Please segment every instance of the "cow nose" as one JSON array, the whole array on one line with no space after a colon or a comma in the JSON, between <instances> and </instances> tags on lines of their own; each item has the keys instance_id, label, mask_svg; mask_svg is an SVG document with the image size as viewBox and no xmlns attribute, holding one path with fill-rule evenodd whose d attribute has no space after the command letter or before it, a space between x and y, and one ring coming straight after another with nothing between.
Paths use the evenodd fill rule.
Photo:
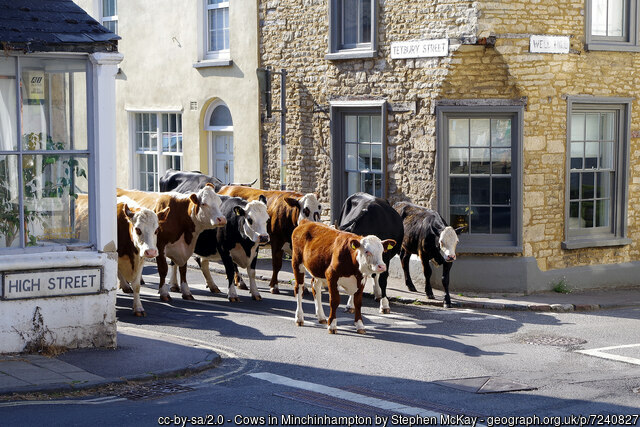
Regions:
<instances>
[{"instance_id":1,"label":"cow nose","mask_svg":"<svg viewBox=\"0 0 640 427\"><path fill-rule=\"evenodd\" d=\"M159 252L155 249L146 249L144 253L144 257L150 258L157 257L158 253Z\"/></svg>"},{"instance_id":2,"label":"cow nose","mask_svg":"<svg viewBox=\"0 0 640 427\"><path fill-rule=\"evenodd\" d=\"M456 260L456 255L449 255L447 258L447 262L450 262Z\"/></svg>"},{"instance_id":3,"label":"cow nose","mask_svg":"<svg viewBox=\"0 0 640 427\"><path fill-rule=\"evenodd\" d=\"M222 216L216 218L216 223L221 226L226 225L227 222L226 217Z\"/></svg>"},{"instance_id":4,"label":"cow nose","mask_svg":"<svg viewBox=\"0 0 640 427\"><path fill-rule=\"evenodd\" d=\"M313 215L314 221L320 221L320 214L317 212L316 211Z\"/></svg>"},{"instance_id":5,"label":"cow nose","mask_svg":"<svg viewBox=\"0 0 640 427\"><path fill-rule=\"evenodd\" d=\"M377 271L380 272L385 272L386 270L386 265L384 264L379 264L377 267Z\"/></svg>"},{"instance_id":6,"label":"cow nose","mask_svg":"<svg viewBox=\"0 0 640 427\"><path fill-rule=\"evenodd\" d=\"M259 242L260 244L264 244L269 242L269 236L267 235L260 235L259 238Z\"/></svg>"}]
</instances>

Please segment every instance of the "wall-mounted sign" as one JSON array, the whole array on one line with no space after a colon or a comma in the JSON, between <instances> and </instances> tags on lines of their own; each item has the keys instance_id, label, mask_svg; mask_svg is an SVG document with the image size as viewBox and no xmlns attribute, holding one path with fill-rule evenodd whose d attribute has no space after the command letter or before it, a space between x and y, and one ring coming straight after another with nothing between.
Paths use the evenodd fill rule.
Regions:
<instances>
[{"instance_id":1,"label":"wall-mounted sign","mask_svg":"<svg viewBox=\"0 0 640 427\"><path fill-rule=\"evenodd\" d=\"M548 36L532 35L530 38L530 53L554 53L565 54L569 53L570 47L570 38L567 36Z\"/></svg>"},{"instance_id":2,"label":"wall-mounted sign","mask_svg":"<svg viewBox=\"0 0 640 427\"><path fill-rule=\"evenodd\" d=\"M448 39L438 39L434 40L427 40L403 42L395 42L391 43L391 59L397 59L419 58L428 57L441 57L449 55L448 48L449 46Z\"/></svg>"},{"instance_id":3,"label":"wall-mounted sign","mask_svg":"<svg viewBox=\"0 0 640 427\"><path fill-rule=\"evenodd\" d=\"M26 88L27 96L27 104L32 105L37 105L42 103L44 99L44 95L45 91L44 89L45 77L43 71L24 71L24 79Z\"/></svg>"},{"instance_id":4,"label":"wall-mounted sign","mask_svg":"<svg viewBox=\"0 0 640 427\"><path fill-rule=\"evenodd\" d=\"M4 273L2 279L2 299L8 300L49 297L56 297L89 294L96 294L101 291L102 273L100 268L77 268L75 269L51 270L44 271L40 270Z\"/></svg>"}]
</instances>

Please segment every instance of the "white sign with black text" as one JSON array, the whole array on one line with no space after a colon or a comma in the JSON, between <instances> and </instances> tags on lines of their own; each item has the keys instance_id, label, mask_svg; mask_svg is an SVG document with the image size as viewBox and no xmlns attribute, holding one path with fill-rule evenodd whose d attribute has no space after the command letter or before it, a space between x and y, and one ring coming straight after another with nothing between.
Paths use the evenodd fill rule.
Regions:
<instances>
[{"instance_id":1,"label":"white sign with black text","mask_svg":"<svg viewBox=\"0 0 640 427\"><path fill-rule=\"evenodd\" d=\"M570 40L569 36L552 36L532 35L530 38L530 53L547 53L568 54L570 50Z\"/></svg>"},{"instance_id":2,"label":"white sign with black text","mask_svg":"<svg viewBox=\"0 0 640 427\"><path fill-rule=\"evenodd\" d=\"M430 57L443 57L448 55L449 51L449 46L448 39L437 39L433 40L427 40L403 42L395 42L391 43L391 59L404 59Z\"/></svg>"},{"instance_id":3,"label":"white sign with black text","mask_svg":"<svg viewBox=\"0 0 640 427\"><path fill-rule=\"evenodd\" d=\"M67 296L99 293L101 289L101 268L81 268L79 269L72 269L40 271L32 271L9 273L3 275L2 299L8 300L33 298Z\"/></svg>"}]
</instances>

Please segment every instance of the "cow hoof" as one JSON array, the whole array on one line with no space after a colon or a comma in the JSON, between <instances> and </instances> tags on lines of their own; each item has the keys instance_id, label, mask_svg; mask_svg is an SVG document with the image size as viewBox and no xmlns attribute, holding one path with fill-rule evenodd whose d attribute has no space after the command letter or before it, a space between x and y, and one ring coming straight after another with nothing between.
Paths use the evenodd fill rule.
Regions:
<instances>
[{"instance_id":1,"label":"cow hoof","mask_svg":"<svg viewBox=\"0 0 640 427\"><path fill-rule=\"evenodd\" d=\"M337 330L335 329L328 329L328 333L331 334L336 334L337 332Z\"/></svg>"},{"instance_id":2,"label":"cow hoof","mask_svg":"<svg viewBox=\"0 0 640 427\"><path fill-rule=\"evenodd\" d=\"M443 304L444 308L452 308L452 304L450 303L445 303Z\"/></svg>"},{"instance_id":3,"label":"cow hoof","mask_svg":"<svg viewBox=\"0 0 640 427\"><path fill-rule=\"evenodd\" d=\"M172 298L168 295L161 295L160 298L160 300L164 302L168 302L172 301Z\"/></svg>"},{"instance_id":4,"label":"cow hoof","mask_svg":"<svg viewBox=\"0 0 640 427\"><path fill-rule=\"evenodd\" d=\"M327 319L320 319L317 321L321 324L327 324Z\"/></svg>"},{"instance_id":5,"label":"cow hoof","mask_svg":"<svg viewBox=\"0 0 640 427\"><path fill-rule=\"evenodd\" d=\"M415 286L411 285L407 285L408 290L412 292L417 292L417 288L416 290Z\"/></svg>"},{"instance_id":6,"label":"cow hoof","mask_svg":"<svg viewBox=\"0 0 640 427\"><path fill-rule=\"evenodd\" d=\"M191 295L184 295L183 293L182 298L185 300L195 300L195 298Z\"/></svg>"},{"instance_id":7,"label":"cow hoof","mask_svg":"<svg viewBox=\"0 0 640 427\"><path fill-rule=\"evenodd\" d=\"M390 308L384 308L380 310L380 313L385 314L390 314Z\"/></svg>"},{"instance_id":8,"label":"cow hoof","mask_svg":"<svg viewBox=\"0 0 640 427\"><path fill-rule=\"evenodd\" d=\"M353 314L355 313L355 308L353 307L347 307L345 310L345 312Z\"/></svg>"},{"instance_id":9,"label":"cow hoof","mask_svg":"<svg viewBox=\"0 0 640 427\"><path fill-rule=\"evenodd\" d=\"M238 287L236 288L244 290L248 290L248 289L247 285L243 282L242 282L236 286Z\"/></svg>"},{"instance_id":10,"label":"cow hoof","mask_svg":"<svg viewBox=\"0 0 640 427\"><path fill-rule=\"evenodd\" d=\"M221 290L217 287L213 287L215 288L209 288L210 292L214 294L222 293L221 292Z\"/></svg>"},{"instance_id":11,"label":"cow hoof","mask_svg":"<svg viewBox=\"0 0 640 427\"><path fill-rule=\"evenodd\" d=\"M270 289L270 292L273 294L279 294L280 292L278 288L276 287L274 287Z\"/></svg>"},{"instance_id":12,"label":"cow hoof","mask_svg":"<svg viewBox=\"0 0 640 427\"><path fill-rule=\"evenodd\" d=\"M135 311L134 314L134 316L139 317L146 317L146 313L143 311Z\"/></svg>"},{"instance_id":13,"label":"cow hoof","mask_svg":"<svg viewBox=\"0 0 640 427\"><path fill-rule=\"evenodd\" d=\"M304 321L296 321L296 325L299 326L299 327L304 325Z\"/></svg>"},{"instance_id":14,"label":"cow hoof","mask_svg":"<svg viewBox=\"0 0 640 427\"><path fill-rule=\"evenodd\" d=\"M129 287L130 288L121 288L124 293L131 294L133 293L133 289Z\"/></svg>"},{"instance_id":15,"label":"cow hoof","mask_svg":"<svg viewBox=\"0 0 640 427\"><path fill-rule=\"evenodd\" d=\"M173 285L172 287L171 285L170 291L173 292L180 292L180 287L177 285Z\"/></svg>"},{"instance_id":16,"label":"cow hoof","mask_svg":"<svg viewBox=\"0 0 640 427\"><path fill-rule=\"evenodd\" d=\"M262 299L263 298L259 295L252 295L252 299L256 301L261 301Z\"/></svg>"},{"instance_id":17,"label":"cow hoof","mask_svg":"<svg viewBox=\"0 0 640 427\"><path fill-rule=\"evenodd\" d=\"M239 302L239 298L237 297L230 297L228 298L230 302Z\"/></svg>"},{"instance_id":18,"label":"cow hoof","mask_svg":"<svg viewBox=\"0 0 640 427\"><path fill-rule=\"evenodd\" d=\"M432 294L427 294L427 298L433 300L435 299L435 296Z\"/></svg>"},{"instance_id":19,"label":"cow hoof","mask_svg":"<svg viewBox=\"0 0 640 427\"><path fill-rule=\"evenodd\" d=\"M364 329L357 329L357 333L360 334L366 334L366 330Z\"/></svg>"}]
</instances>

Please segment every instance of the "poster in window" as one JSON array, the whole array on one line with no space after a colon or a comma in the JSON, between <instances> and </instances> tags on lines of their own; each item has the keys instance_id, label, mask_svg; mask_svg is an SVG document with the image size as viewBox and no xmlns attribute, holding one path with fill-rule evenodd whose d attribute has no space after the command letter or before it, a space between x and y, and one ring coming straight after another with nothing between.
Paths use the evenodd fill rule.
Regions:
<instances>
[{"instance_id":1,"label":"poster in window","mask_svg":"<svg viewBox=\"0 0 640 427\"><path fill-rule=\"evenodd\" d=\"M25 73L26 77L25 82L26 84L27 102L28 105L39 105L43 103L44 99L44 82L45 80L43 71L27 71Z\"/></svg>"}]
</instances>

